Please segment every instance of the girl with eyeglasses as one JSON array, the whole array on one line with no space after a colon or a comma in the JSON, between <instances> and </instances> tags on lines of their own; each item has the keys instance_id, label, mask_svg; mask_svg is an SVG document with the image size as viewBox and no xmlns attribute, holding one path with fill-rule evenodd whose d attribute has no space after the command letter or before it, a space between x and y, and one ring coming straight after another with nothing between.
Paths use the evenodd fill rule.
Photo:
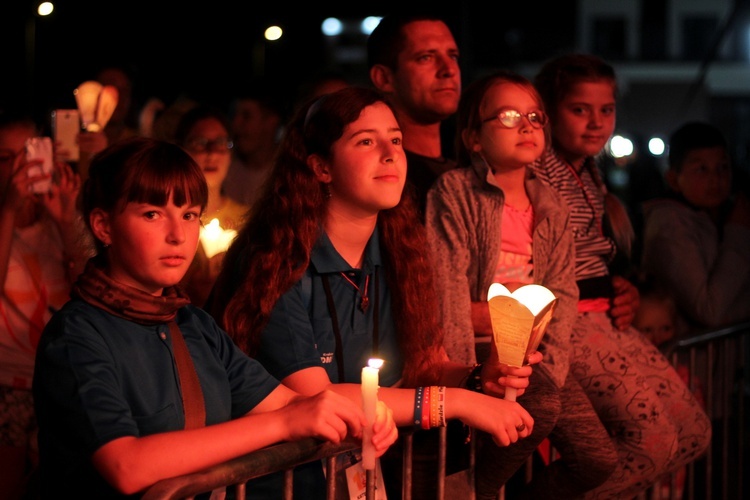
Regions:
<instances>
[{"instance_id":1,"label":"girl with eyeglasses","mask_svg":"<svg viewBox=\"0 0 750 500\"><path fill-rule=\"evenodd\" d=\"M630 325L638 305L637 289L624 278L613 274L610 269L619 253L628 253L632 231L628 217L618 200L606 192L596 161L615 129L617 84L614 69L595 55L569 54L548 61L537 74L535 83L543 99L551 121L551 146L533 167L537 175L557 191L568 204L571 216L570 230L575 242L575 277L579 288L578 314L572 330L571 370L584 388L617 447L620 464L608 481L588 495L597 498L631 498L644 491L661 476L701 456L708 446L711 436L710 422L699 403L668 361L650 341Z\"/></svg>"},{"instance_id":2,"label":"girl with eyeglasses","mask_svg":"<svg viewBox=\"0 0 750 500\"><path fill-rule=\"evenodd\" d=\"M540 347L545 358L532 373L526 393L517 399L534 417L536 424L531 437L502 449L482 439L477 459L476 498L497 499L498 491L548 436L561 453L561 459L545 470L535 473L525 492L532 499L553 493L563 499L578 496L605 481L616 465L615 449L581 386L569 372L569 340L578 295L573 272L574 252L568 212L561 198L535 176L529 165L540 157L545 149L548 122L540 96L528 79L509 71L499 71L475 81L464 90L459 104L456 147L460 168L442 175L428 193L427 226L433 252L445 334L444 344L452 360L469 363L485 361L492 331L487 295L493 281L511 285L537 283L550 289L559 301Z\"/></svg>"},{"instance_id":3,"label":"girl with eyeglasses","mask_svg":"<svg viewBox=\"0 0 750 500\"><path fill-rule=\"evenodd\" d=\"M185 113L176 126L175 139L193 158L202 170L208 184L208 200L206 209L201 216L201 222L204 227L216 219L223 230L238 230L243 223L250 207L234 200L225 194L222 187L230 166L232 143L229 139L229 130L226 118L220 110L204 105L199 105ZM181 283L185 288L193 304L199 307L203 307L221 267L222 261L226 253L225 249L209 256L203 245L199 245L194 259Z\"/></svg>"}]
</instances>

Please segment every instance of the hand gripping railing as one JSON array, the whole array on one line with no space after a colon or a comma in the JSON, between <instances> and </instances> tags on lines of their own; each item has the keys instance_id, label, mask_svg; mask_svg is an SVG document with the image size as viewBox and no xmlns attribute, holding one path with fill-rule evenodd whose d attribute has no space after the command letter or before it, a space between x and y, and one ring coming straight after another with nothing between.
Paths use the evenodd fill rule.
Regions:
<instances>
[{"instance_id":1,"label":"hand gripping railing","mask_svg":"<svg viewBox=\"0 0 750 500\"><path fill-rule=\"evenodd\" d=\"M245 484L248 480L279 471L285 471L285 487L284 498L292 499L292 467L316 460L327 459L327 490L329 499L335 499L335 474L330 473L334 468L335 457L340 454L357 448L361 445L357 442L348 441L338 445L309 438L304 440L273 445L206 469L202 471L159 481L148 489L141 499L145 500L190 499L202 493L206 493L225 487L235 489L234 499L241 500L245 499Z\"/></svg>"}]
</instances>

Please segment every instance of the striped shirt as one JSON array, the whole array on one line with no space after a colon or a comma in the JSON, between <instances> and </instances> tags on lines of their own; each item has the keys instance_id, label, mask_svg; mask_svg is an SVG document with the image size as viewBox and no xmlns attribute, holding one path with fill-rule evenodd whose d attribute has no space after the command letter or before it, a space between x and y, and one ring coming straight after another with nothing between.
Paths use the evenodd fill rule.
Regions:
<instances>
[{"instance_id":1,"label":"striped shirt","mask_svg":"<svg viewBox=\"0 0 750 500\"><path fill-rule=\"evenodd\" d=\"M576 266L575 273L577 281L609 275L608 265L614 257L616 250L615 242L603 232L604 203L605 187L598 172L594 158L587 159L581 172L576 172L574 168L548 148L544 155L531 166L543 181L555 188L567 203L571 213L571 227L574 234L576 257Z\"/></svg>"}]
</instances>

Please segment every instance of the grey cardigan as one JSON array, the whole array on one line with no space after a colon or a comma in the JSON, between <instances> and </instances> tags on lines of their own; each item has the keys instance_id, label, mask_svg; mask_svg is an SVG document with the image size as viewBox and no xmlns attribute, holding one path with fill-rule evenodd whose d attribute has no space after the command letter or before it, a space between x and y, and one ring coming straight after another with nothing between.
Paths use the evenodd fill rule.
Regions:
<instances>
[{"instance_id":1,"label":"grey cardigan","mask_svg":"<svg viewBox=\"0 0 750 500\"><path fill-rule=\"evenodd\" d=\"M435 264L437 293L444 332L444 345L451 360L467 364L476 363L474 330L472 325L471 301L485 301L501 251L501 226L504 194L494 181L494 177L483 160L478 158L470 168L464 167L447 172L440 176L428 193L426 225ZM545 359L539 366L560 388L563 384L569 367L569 349L572 327L576 317L578 290L575 279L575 250L567 206L554 189L550 188L537 178L533 171L527 168L525 185L534 210L534 222L532 252L534 282L550 289L559 300L554 316L540 345Z\"/></svg>"}]
</instances>

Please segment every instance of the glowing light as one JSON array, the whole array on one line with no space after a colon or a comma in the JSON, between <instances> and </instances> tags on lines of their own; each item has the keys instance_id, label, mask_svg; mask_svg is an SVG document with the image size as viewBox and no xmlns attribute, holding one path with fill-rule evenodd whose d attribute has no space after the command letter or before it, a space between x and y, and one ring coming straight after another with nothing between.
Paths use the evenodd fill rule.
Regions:
<instances>
[{"instance_id":1,"label":"glowing light","mask_svg":"<svg viewBox=\"0 0 750 500\"><path fill-rule=\"evenodd\" d=\"M620 135L616 135L611 138L609 145L610 152L613 157L618 158L622 158L633 154L634 148L632 141L629 139Z\"/></svg>"},{"instance_id":2,"label":"glowing light","mask_svg":"<svg viewBox=\"0 0 750 500\"><path fill-rule=\"evenodd\" d=\"M361 22L360 29L363 35L370 35L380 22L383 17L373 16L368 16Z\"/></svg>"},{"instance_id":3,"label":"glowing light","mask_svg":"<svg viewBox=\"0 0 750 500\"><path fill-rule=\"evenodd\" d=\"M49 15L53 12L54 8L54 5L50 2L43 2L41 3L40 3L37 9L37 13L41 16L45 16Z\"/></svg>"},{"instance_id":4,"label":"glowing light","mask_svg":"<svg viewBox=\"0 0 750 500\"><path fill-rule=\"evenodd\" d=\"M383 366L384 362L384 360L383 359L375 358L370 358L368 361L368 366L372 368L379 369Z\"/></svg>"},{"instance_id":5,"label":"glowing light","mask_svg":"<svg viewBox=\"0 0 750 500\"><path fill-rule=\"evenodd\" d=\"M343 31L343 23L337 18L330 17L324 20L321 25L321 29L322 33L326 36L336 36L340 35Z\"/></svg>"},{"instance_id":6,"label":"glowing light","mask_svg":"<svg viewBox=\"0 0 750 500\"><path fill-rule=\"evenodd\" d=\"M660 156L665 153L666 147L664 140L658 137L654 137L649 140L648 144L648 148L650 153L655 156Z\"/></svg>"},{"instance_id":7,"label":"glowing light","mask_svg":"<svg viewBox=\"0 0 750 500\"><path fill-rule=\"evenodd\" d=\"M265 39L271 41L275 41L281 38L283 34L283 30L279 26L270 26L265 30L264 35Z\"/></svg>"},{"instance_id":8,"label":"glowing light","mask_svg":"<svg viewBox=\"0 0 750 500\"><path fill-rule=\"evenodd\" d=\"M232 242L237 234L236 230L230 229L223 229L220 225L218 219L214 218L205 226L200 229L200 240L203 246L204 251L207 257L210 258L219 253L226 252Z\"/></svg>"}]
</instances>

